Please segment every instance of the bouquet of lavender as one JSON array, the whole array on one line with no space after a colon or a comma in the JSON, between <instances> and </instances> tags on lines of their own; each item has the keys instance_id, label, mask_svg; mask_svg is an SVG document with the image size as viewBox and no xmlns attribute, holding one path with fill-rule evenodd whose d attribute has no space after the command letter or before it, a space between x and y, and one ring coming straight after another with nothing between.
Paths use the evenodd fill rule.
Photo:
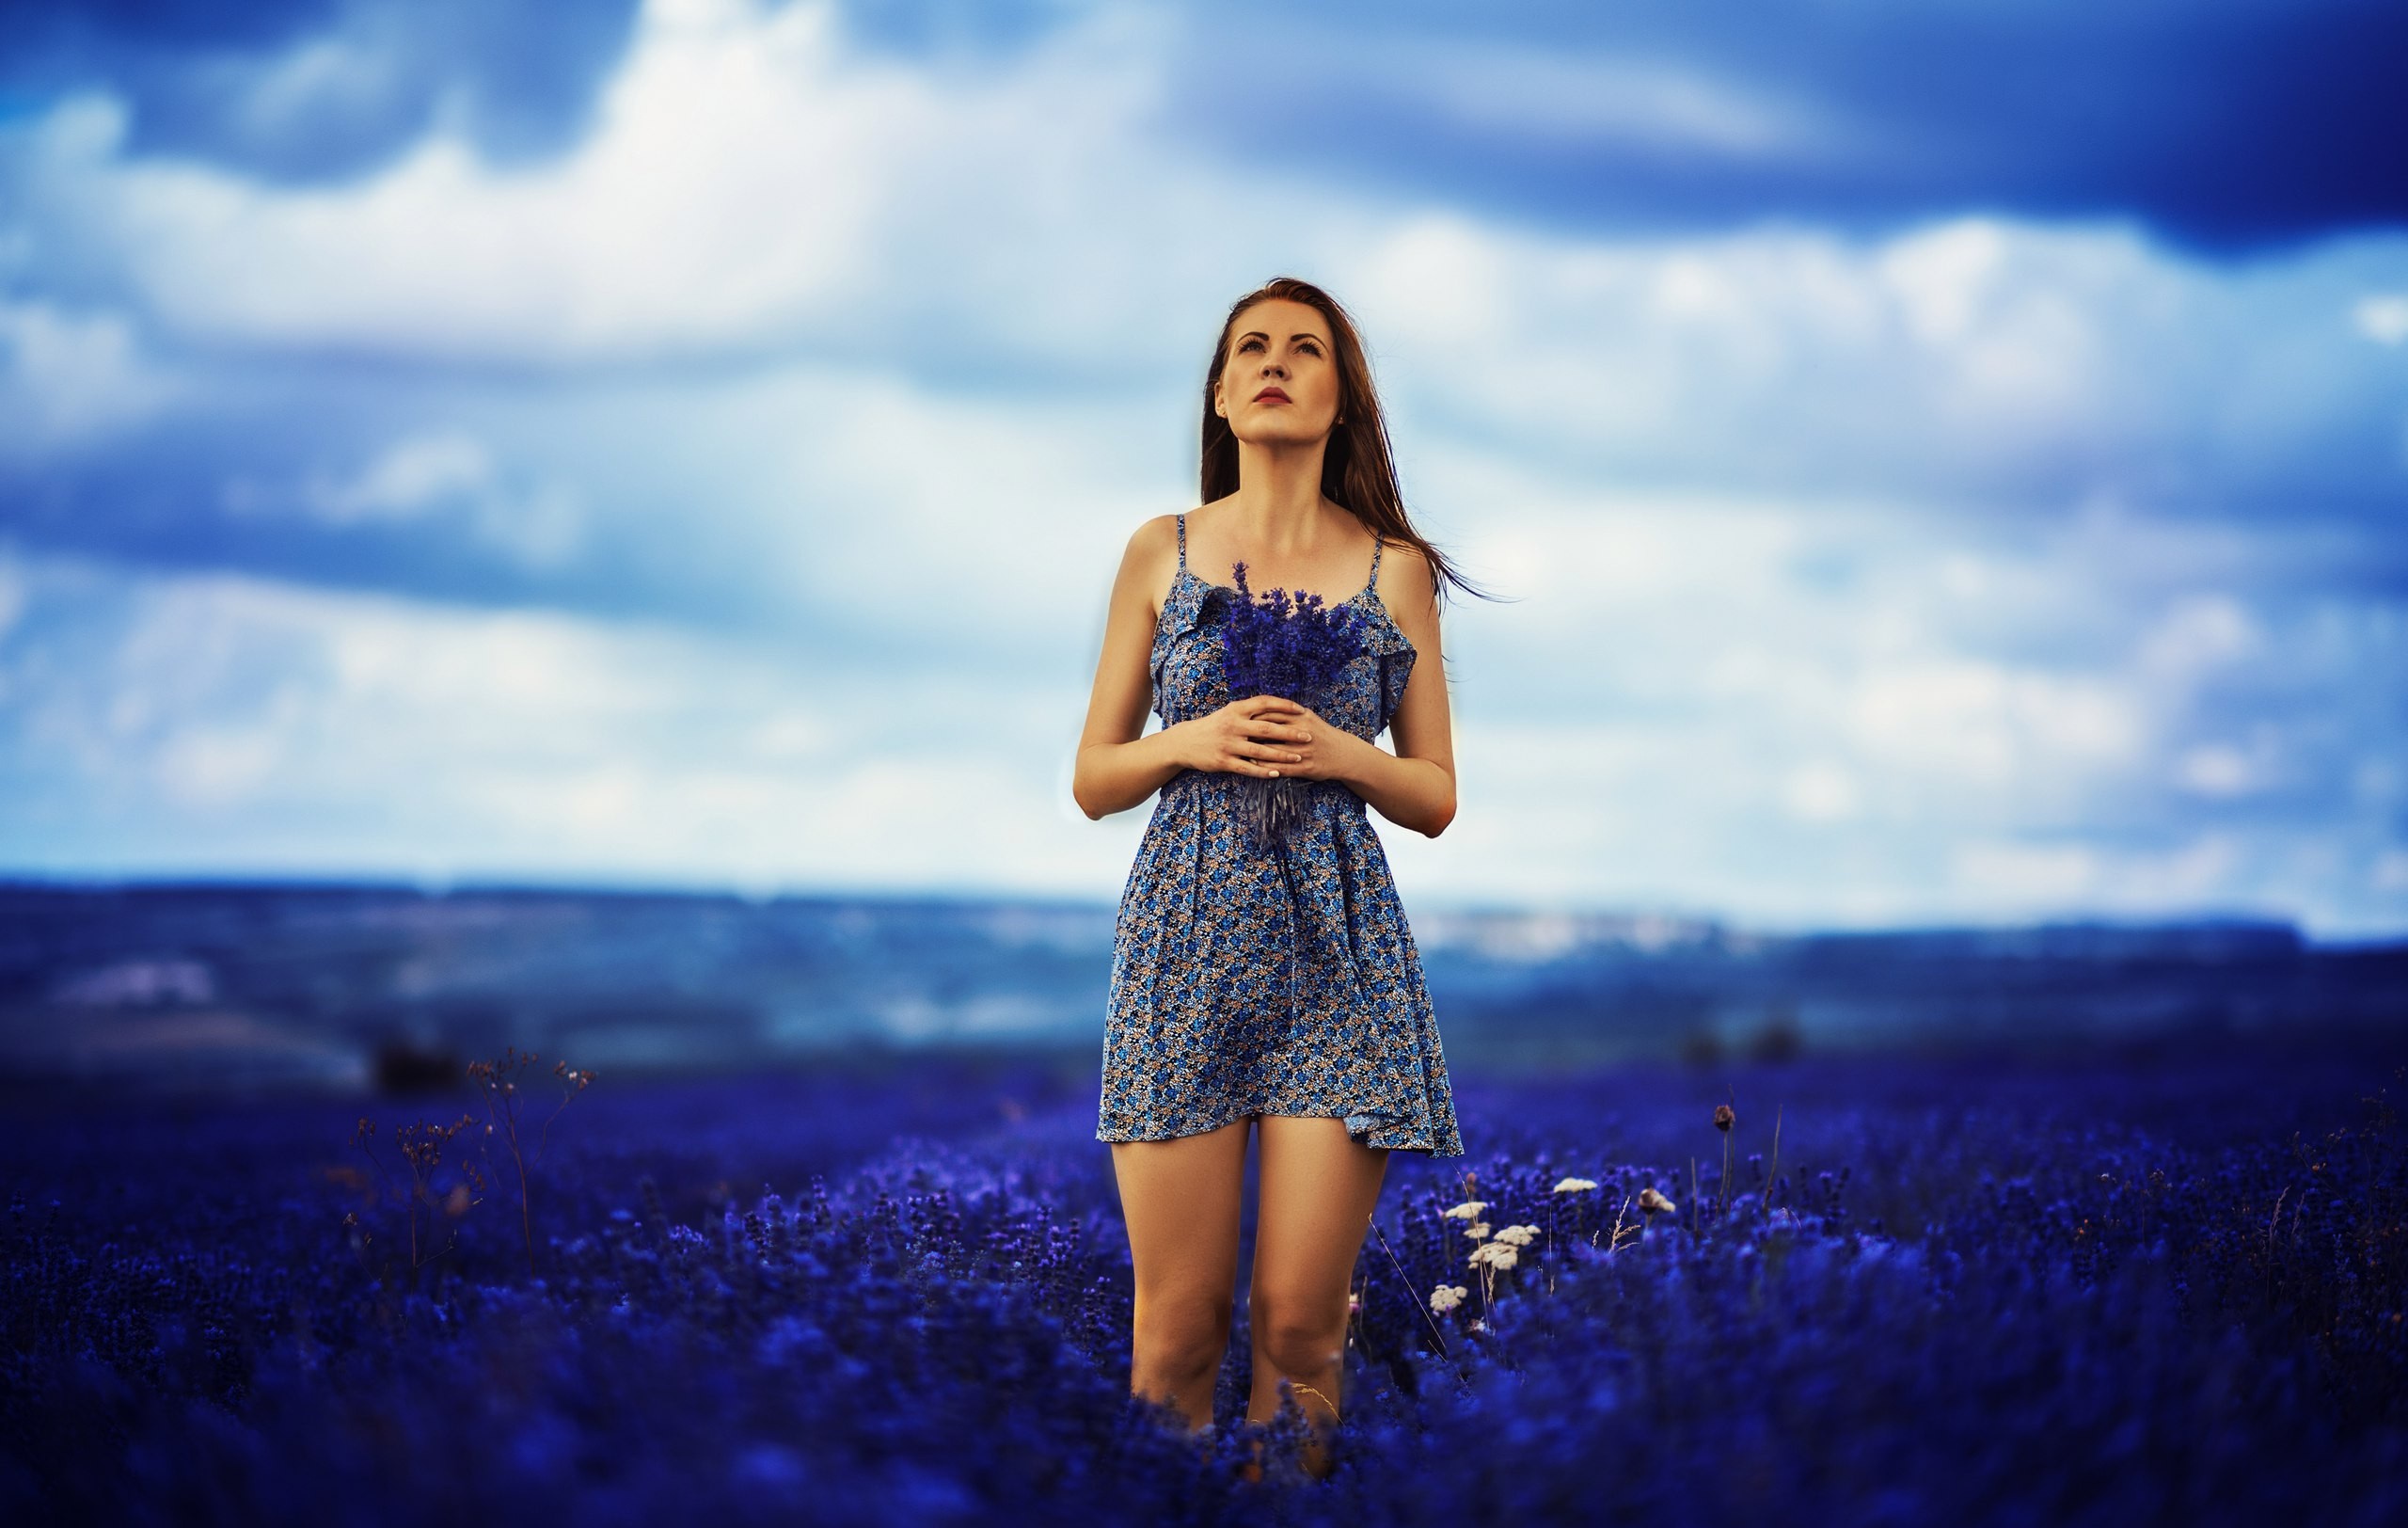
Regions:
<instances>
[{"instance_id":1,"label":"bouquet of lavender","mask_svg":"<svg viewBox=\"0 0 2408 1528\"><path fill-rule=\"evenodd\" d=\"M1257 597L1247 587L1245 563L1233 565L1238 597L1222 630L1222 661L1228 692L1232 699L1269 694L1309 706L1365 648L1362 613L1350 605L1327 608L1319 595L1301 591L1292 597L1277 587ZM1255 847L1261 850L1283 838L1300 813L1295 781L1286 776L1271 778L1240 776L1240 812Z\"/></svg>"}]
</instances>

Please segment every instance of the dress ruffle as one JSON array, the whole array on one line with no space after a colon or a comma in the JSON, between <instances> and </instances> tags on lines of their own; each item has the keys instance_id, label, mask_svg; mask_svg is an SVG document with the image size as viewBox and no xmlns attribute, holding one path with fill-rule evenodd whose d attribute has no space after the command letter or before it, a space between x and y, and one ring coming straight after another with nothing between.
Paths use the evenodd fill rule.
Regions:
<instances>
[{"instance_id":1,"label":"dress ruffle","mask_svg":"<svg viewBox=\"0 0 2408 1528\"><path fill-rule=\"evenodd\" d=\"M1170 715L1172 687L1166 682L1168 666L1182 641L1206 624L1206 611L1238 597L1235 589L1207 581L1182 568L1161 611L1149 663L1153 688L1155 713L1166 724L1218 708L1229 699L1215 660L1192 705L1180 707L1180 716ZM1347 603L1359 606L1363 614L1363 653L1347 666L1349 674L1358 665L1370 665L1378 705L1377 720L1367 736L1374 740L1388 726L1407 687L1418 653L1396 623L1374 590L1368 589ZM1343 688L1349 680L1343 673L1339 685ZM1217 642L1218 625L1213 622L1213 638ZM1345 724L1339 717L1328 719Z\"/></svg>"},{"instance_id":2,"label":"dress ruffle","mask_svg":"<svg viewBox=\"0 0 2408 1528\"><path fill-rule=\"evenodd\" d=\"M1355 661L1377 663L1379 673L1380 707L1378 730L1386 730L1401 704L1418 654L1374 593L1365 598L1373 617L1367 623L1364 656Z\"/></svg>"}]
</instances>

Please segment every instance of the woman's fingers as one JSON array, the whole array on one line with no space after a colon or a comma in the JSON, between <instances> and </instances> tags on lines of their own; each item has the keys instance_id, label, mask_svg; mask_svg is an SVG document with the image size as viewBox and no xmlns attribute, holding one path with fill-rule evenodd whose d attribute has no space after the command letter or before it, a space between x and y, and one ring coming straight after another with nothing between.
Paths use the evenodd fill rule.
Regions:
<instances>
[{"instance_id":1,"label":"woman's fingers","mask_svg":"<svg viewBox=\"0 0 2408 1528\"><path fill-rule=\"evenodd\" d=\"M1299 724L1310 717L1308 710L1292 701L1278 696L1259 696L1231 703L1232 734L1225 743L1226 766L1230 772L1275 777L1283 774L1283 767L1304 763L1306 755L1285 744L1309 744L1313 735L1308 725Z\"/></svg>"},{"instance_id":2,"label":"woman's fingers","mask_svg":"<svg viewBox=\"0 0 2408 1528\"><path fill-rule=\"evenodd\" d=\"M1247 727L1247 736L1258 740L1278 740L1300 742L1310 740L1310 731L1299 725L1259 723Z\"/></svg>"}]
</instances>

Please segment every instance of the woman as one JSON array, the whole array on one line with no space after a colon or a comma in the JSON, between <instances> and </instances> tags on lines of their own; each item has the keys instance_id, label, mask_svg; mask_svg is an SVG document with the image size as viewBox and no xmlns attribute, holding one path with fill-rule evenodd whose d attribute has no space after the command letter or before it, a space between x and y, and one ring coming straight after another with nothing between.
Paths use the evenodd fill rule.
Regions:
<instances>
[{"instance_id":1,"label":"woman","mask_svg":"<svg viewBox=\"0 0 2408 1528\"><path fill-rule=\"evenodd\" d=\"M1311 1425L1306 1466L1323 1474L1336 1425L1354 1268L1392 1150L1464 1154L1442 1050L1410 931L1366 809L1434 837L1454 818L1456 800L1448 698L1439 654L1438 589L1448 581L1476 593L1408 523L1363 348L1345 311L1316 286L1281 277L1233 304L1212 357L1202 413L1202 508L1151 519L1132 536L1117 575L1072 790L1090 819L1129 808L1160 792L1118 910L1097 1138L1110 1142L1135 1267L1132 1393L1175 1407L1199 1433L1212 1427L1214 1382L1230 1329L1248 1124L1259 1129L1259 1198L1249 1304L1253 1363L1250 1422L1275 1416L1285 1378ZM1368 642L1317 709L1278 697L1229 696L1220 670L1220 634L1241 560L1252 589L1323 590L1328 605L1359 605ZM1303 802L1300 822L1271 849L1250 848L1236 809L1243 776L1287 781ZM1164 725L1141 737L1150 697ZM1393 756L1373 744L1383 726L1393 731Z\"/></svg>"}]
</instances>

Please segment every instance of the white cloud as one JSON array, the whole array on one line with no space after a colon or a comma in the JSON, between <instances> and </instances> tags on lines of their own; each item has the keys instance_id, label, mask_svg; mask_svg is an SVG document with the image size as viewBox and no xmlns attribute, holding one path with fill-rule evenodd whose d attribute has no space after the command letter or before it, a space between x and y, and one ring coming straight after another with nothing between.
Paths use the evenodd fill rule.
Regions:
<instances>
[{"instance_id":1,"label":"white cloud","mask_svg":"<svg viewBox=\"0 0 2408 1528\"><path fill-rule=\"evenodd\" d=\"M0 556L0 642L4 642L17 624L24 610L27 595L27 579L22 567L13 560ZM5 692L0 692L0 700L6 700Z\"/></svg>"},{"instance_id":2,"label":"white cloud","mask_svg":"<svg viewBox=\"0 0 2408 1528\"><path fill-rule=\"evenodd\" d=\"M1144 814L1073 825L1053 809L1052 745L1075 732L1077 696L965 686L943 676L894 686L683 632L534 613L466 612L223 576L123 578L27 560L28 614L0 654L16 724L1 823L18 867L236 863L247 868L452 875L533 873L771 886L972 884L1090 892L1127 867ZM863 723L888 706L942 714L949 724L921 739ZM71 780L68 819L40 807L24 785L48 798Z\"/></svg>"},{"instance_id":3,"label":"white cloud","mask_svg":"<svg viewBox=\"0 0 2408 1528\"><path fill-rule=\"evenodd\" d=\"M1829 154L1841 146L1845 131L1820 111L1666 62L1570 57L1541 50L1448 40L1439 44L1354 37L1331 51L1338 67L1359 72L1387 89L1403 91L1450 118L1525 136L1650 151L1700 150L1741 161L1792 160Z\"/></svg>"},{"instance_id":4,"label":"white cloud","mask_svg":"<svg viewBox=\"0 0 2408 1528\"><path fill-rule=\"evenodd\" d=\"M2408 849L2391 848L2382 852L2376 858L2368 878L2369 888L2382 893L2408 893Z\"/></svg>"},{"instance_id":5,"label":"white cloud","mask_svg":"<svg viewBox=\"0 0 2408 1528\"><path fill-rule=\"evenodd\" d=\"M334 526L401 525L448 519L463 524L471 538L500 550L524 567L556 568L578 552L586 538L586 514L581 491L564 482L514 482L483 440L463 429L434 429L402 437L348 474L317 470L299 484L268 483L247 474L231 478L219 488L218 501L230 513L244 517L293 514Z\"/></svg>"},{"instance_id":6,"label":"white cloud","mask_svg":"<svg viewBox=\"0 0 2408 1528\"><path fill-rule=\"evenodd\" d=\"M2185 597L2156 624L2143 643L2140 663L2152 677L2170 682L2190 682L2206 673L2258 652L2263 641L2246 608L2224 593L2202 593Z\"/></svg>"},{"instance_id":7,"label":"white cloud","mask_svg":"<svg viewBox=\"0 0 2408 1528\"><path fill-rule=\"evenodd\" d=\"M2092 897L2100 876L2099 853L2088 844L1971 843L1959 847L1952 857L1951 871L1956 884L1990 906L2021 909L2061 907L2077 904Z\"/></svg>"},{"instance_id":8,"label":"white cloud","mask_svg":"<svg viewBox=\"0 0 2408 1528\"><path fill-rule=\"evenodd\" d=\"M2231 797L2246 793L2255 787L2250 759L2239 750L2225 744L2208 744L2187 751L2178 761L2178 777L2185 788L2198 794L2214 797Z\"/></svg>"},{"instance_id":9,"label":"white cloud","mask_svg":"<svg viewBox=\"0 0 2408 1528\"><path fill-rule=\"evenodd\" d=\"M180 382L147 355L131 320L122 313L80 311L43 302L0 301L0 461L82 449L155 416L185 394Z\"/></svg>"},{"instance_id":10,"label":"white cloud","mask_svg":"<svg viewBox=\"0 0 2408 1528\"><path fill-rule=\"evenodd\" d=\"M1712 910L1781 924L1986 919L2079 910L2162 915L2202 907L2284 906L2335 929L2385 915L2302 856L2339 830L2337 817L2310 806L2211 834L2194 825L2194 807L2330 771L2349 775L2361 740L2391 735L2363 686L2398 628L2376 604L2345 618L2276 590L2245 603L2231 588L2282 528L2159 555L2171 528L2125 514L2020 529L1904 516L1875 505L1613 493L1496 454L1441 455L1440 489L1469 482L1498 512L1460 537L1466 562L1523 601L1450 613L1464 811L1442 840L1389 837L1400 878L1411 890Z\"/></svg>"},{"instance_id":11,"label":"white cloud","mask_svg":"<svg viewBox=\"0 0 2408 1528\"><path fill-rule=\"evenodd\" d=\"M1784 784L1783 804L1794 817L1810 821L1843 820L1856 816L1861 808L1856 779L1843 768L1825 762L1804 764L1792 772Z\"/></svg>"},{"instance_id":12,"label":"white cloud","mask_svg":"<svg viewBox=\"0 0 2408 1528\"><path fill-rule=\"evenodd\" d=\"M1122 133L1144 73L1124 38L1135 22L1098 19L995 83L926 74L847 48L835 6L804 0L771 8L743 0L656 0L643 8L623 67L602 91L594 132L562 161L531 168L487 165L457 132L439 128L389 168L356 183L296 191L198 162L126 158L127 107L109 95L80 96L54 109L32 144L29 198L39 216L75 231L123 274L163 321L187 336L254 344L358 347L418 357L549 361L673 352L755 352L813 331L873 334L898 310L948 305L944 286L969 273L919 233L930 204L974 226L1056 222L1098 210L1098 191L1048 161L1092 165ZM1076 312L1074 262L1049 310ZM994 251L963 247L974 268Z\"/></svg>"},{"instance_id":13,"label":"white cloud","mask_svg":"<svg viewBox=\"0 0 2408 1528\"><path fill-rule=\"evenodd\" d=\"M2364 296L2353 307L2353 316L2359 332L2368 339L2387 346L2397 346L2408 342L2408 294L2384 294Z\"/></svg>"},{"instance_id":14,"label":"white cloud","mask_svg":"<svg viewBox=\"0 0 2408 1528\"><path fill-rule=\"evenodd\" d=\"M2057 842L1975 842L1961 846L1953 858L1952 870L1958 882L1998 911L2042 916L2053 909L2080 906L2097 914L2156 915L2170 907L2242 911L2252 899L2242 890L2241 853L2231 838L2212 833L2163 852L2119 852L2090 844Z\"/></svg>"},{"instance_id":15,"label":"white cloud","mask_svg":"<svg viewBox=\"0 0 2408 1528\"><path fill-rule=\"evenodd\" d=\"M483 491L495 475L489 453L478 439L457 431L415 437L397 442L350 482L316 484L309 496L309 506L332 523L344 524L366 520L418 517L447 497Z\"/></svg>"}]
</instances>

